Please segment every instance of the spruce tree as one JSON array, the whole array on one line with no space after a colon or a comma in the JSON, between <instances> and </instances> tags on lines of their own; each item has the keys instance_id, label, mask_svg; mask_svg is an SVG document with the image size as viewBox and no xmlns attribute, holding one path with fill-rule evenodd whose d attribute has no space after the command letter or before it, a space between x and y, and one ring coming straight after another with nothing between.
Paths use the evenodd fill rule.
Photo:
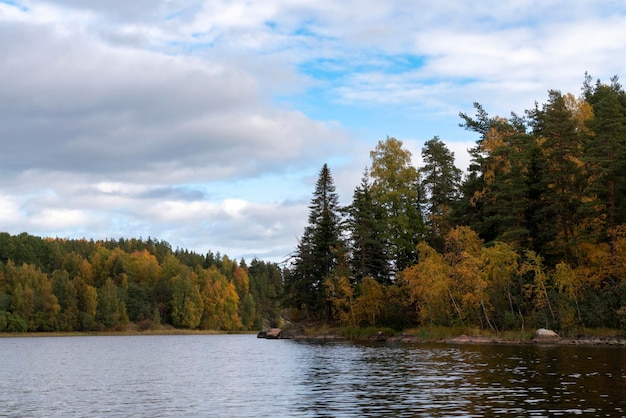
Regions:
<instances>
[{"instance_id":1,"label":"spruce tree","mask_svg":"<svg viewBox=\"0 0 626 418\"><path fill-rule=\"evenodd\" d=\"M309 208L308 224L301 239L294 255L293 266L287 277L293 303L298 307L304 309L308 318L321 318L326 314L327 308L324 293L323 283L338 263L338 248L343 245L341 238L340 223L340 210L335 185L329 168L325 163L320 172Z\"/></svg>"},{"instance_id":2,"label":"spruce tree","mask_svg":"<svg viewBox=\"0 0 626 418\"><path fill-rule=\"evenodd\" d=\"M351 266L354 284L360 283L362 279L369 276L382 284L391 284L391 275L384 232L383 215L380 207L374 204L371 194L367 174L362 177L361 184L355 188L352 205L346 208L347 215L346 226L349 237L349 245L351 253Z\"/></svg>"}]
</instances>

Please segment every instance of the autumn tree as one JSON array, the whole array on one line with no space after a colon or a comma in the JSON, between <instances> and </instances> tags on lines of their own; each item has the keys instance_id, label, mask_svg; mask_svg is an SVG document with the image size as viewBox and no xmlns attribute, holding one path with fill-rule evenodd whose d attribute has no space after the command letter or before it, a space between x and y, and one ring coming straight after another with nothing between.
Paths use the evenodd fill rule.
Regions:
<instances>
[{"instance_id":1,"label":"autumn tree","mask_svg":"<svg viewBox=\"0 0 626 418\"><path fill-rule=\"evenodd\" d=\"M332 316L338 320L341 325L349 325L353 327L357 326L355 314L354 287L346 275L332 275L326 279L324 283L326 290L327 297L331 304L333 311Z\"/></svg>"},{"instance_id":2,"label":"autumn tree","mask_svg":"<svg viewBox=\"0 0 626 418\"><path fill-rule=\"evenodd\" d=\"M245 262L243 261L234 269L232 281L238 294L238 310L241 321L241 326L245 329L251 329L253 326L255 318L255 304L254 299L250 291L250 280Z\"/></svg>"},{"instance_id":3,"label":"autumn tree","mask_svg":"<svg viewBox=\"0 0 626 418\"><path fill-rule=\"evenodd\" d=\"M227 277L219 271L216 266L212 266L207 269L200 271L201 293L203 304L203 310L201 314L201 329L208 329L235 330L242 328L242 323L239 314L239 297L234 284L228 281Z\"/></svg>"},{"instance_id":4,"label":"autumn tree","mask_svg":"<svg viewBox=\"0 0 626 418\"><path fill-rule=\"evenodd\" d=\"M490 320L498 330L511 329L524 326L522 310L522 298L523 300L519 255L511 245L503 242L496 242L492 245L482 247L480 254L480 272L482 279L487 285L485 295L488 305L491 316Z\"/></svg>"},{"instance_id":5,"label":"autumn tree","mask_svg":"<svg viewBox=\"0 0 626 418\"><path fill-rule=\"evenodd\" d=\"M374 150L370 152L371 163L370 174L372 181L370 190L373 201L383 212L382 222L386 232L386 240L389 245L388 251L394 272L398 272L415 263L416 259L415 245L425 238L425 229L421 209L423 195L419 180L419 172L412 164L410 151L404 148L402 142L394 138L388 138L384 141L379 141Z\"/></svg>"},{"instance_id":6,"label":"autumn tree","mask_svg":"<svg viewBox=\"0 0 626 418\"><path fill-rule=\"evenodd\" d=\"M531 301L532 306L535 310L536 318L536 324L534 325L550 328L556 319L550 295L551 283L550 276L547 271L541 256L528 249L524 254L524 258L520 268L520 274L527 276L527 282L524 286L524 292L527 299Z\"/></svg>"},{"instance_id":7,"label":"autumn tree","mask_svg":"<svg viewBox=\"0 0 626 418\"><path fill-rule=\"evenodd\" d=\"M379 325L381 316L385 306L384 287L377 281L370 277L365 277L358 286L358 296L355 300L354 305L354 316L357 318L355 322L358 324L365 324L371 326L375 326Z\"/></svg>"},{"instance_id":8,"label":"autumn tree","mask_svg":"<svg viewBox=\"0 0 626 418\"><path fill-rule=\"evenodd\" d=\"M481 260L480 255L484 244L471 228L462 226L452 229L446 237L445 244L445 253L444 257L449 266L450 275L455 287L455 291L463 317L471 324L480 324L481 328L490 328L495 330L491 317L493 312L493 308L487 294L487 288L489 284L485 275L481 274Z\"/></svg>"},{"instance_id":9,"label":"autumn tree","mask_svg":"<svg viewBox=\"0 0 626 418\"><path fill-rule=\"evenodd\" d=\"M453 283L451 279L449 265L440 253L426 243L422 242L417 245L418 263L402 271L402 277L406 282L412 300L416 305L420 319L424 324L445 325L451 325L454 317L462 318L462 313L458 303L453 293Z\"/></svg>"}]
</instances>

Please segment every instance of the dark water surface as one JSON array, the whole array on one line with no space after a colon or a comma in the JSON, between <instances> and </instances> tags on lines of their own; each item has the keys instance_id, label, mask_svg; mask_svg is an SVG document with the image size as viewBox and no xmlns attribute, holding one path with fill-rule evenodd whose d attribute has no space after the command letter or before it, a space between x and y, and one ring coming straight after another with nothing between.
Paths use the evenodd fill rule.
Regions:
<instances>
[{"instance_id":1,"label":"dark water surface","mask_svg":"<svg viewBox=\"0 0 626 418\"><path fill-rule=\"evenodd\" d=\"M580 414L595 416L626 416L626 348L603 347L466 345L422 344L414 345L363 344L347 342L312 342L258 339L253 335L194 335L190 336L101 336L10 338L0 339L0 417L187 417L386 416L568 416Z\"/></svg>"}]
</instances>

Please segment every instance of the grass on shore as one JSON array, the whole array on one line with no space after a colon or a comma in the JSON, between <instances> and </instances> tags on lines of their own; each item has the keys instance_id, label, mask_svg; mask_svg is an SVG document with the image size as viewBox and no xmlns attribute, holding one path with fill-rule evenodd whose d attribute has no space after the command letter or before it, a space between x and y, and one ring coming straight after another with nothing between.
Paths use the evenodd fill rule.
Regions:
<instances>
[{"instance_id":1,"label":"grass on shore","mask_svg":"<svg viewBox=\"0 0 626 418\"><path fill-rule=\"evenodd\" d=\"M511 342L532 340L536 329L512 330L498 332L472 327L458 327L426 326L397 331L390 328L380 327L339 327L321 323L310 323L303 325L287 327L301 329L303 336L314 337L321 335L338 335L354 340L366 340L383 336L387 338L402 335L415 337L423 341L441 341L464 335L471 337L484 337ZM147 329L131 323L125 329L117 330L91 331L78 332L74 331L68 332L50 332L0 333L0 338L15 337L43 337L109 335L207 335L230 334L257 334L257 330L249 331L194 330L174 328L168 325ZM626 337L625 330L603 328L583 328L569 330L560 334L564 338L576 338L581 337L594 339L607 338Z\"/></svg>"},{"instance_id":2,"label":"grass on shore","mask_svg":"<svg viewBox=\"0 0 626 418\"><path fill-rule=\"evenodd\" d=\"M139 327L135 324L131 323L124 329L96 331L73 331L63 332L59 331L43 332L21 332L17 333L1 332L0 338L19 337L58 337L81 336L119 336L142 335L209 335L232 334L255 334L259 331L234 331L212 330L193 330L176 328L168 325L155 328L144 329Z\"/></svg>"},{"instance_id":3,"label":"grass on shore","mask_svg":"<svg viewBox=\"0 0 626 418\"><path fill-rule=\"evenodd\" d=\"M402 335L416 338L422 341L434 342L447 340L464 335L470 337L484 337L500 341L515 342L531 341L535 333L535 328L529 328L496 332L492 330L469 327L424 326L397 331L390 328L380 327L336 327L326 324L314 324L310 323L301 327L305 336L313 337L321 335L338 335L355 340L361 340L374 339L381 336L390 337ZM592 339L626 337L625 330L603 328L591 329L585 328L583 329L573 329L566 332L558 332L563 338L585 338Z\"/></svg>"}]
</instances>

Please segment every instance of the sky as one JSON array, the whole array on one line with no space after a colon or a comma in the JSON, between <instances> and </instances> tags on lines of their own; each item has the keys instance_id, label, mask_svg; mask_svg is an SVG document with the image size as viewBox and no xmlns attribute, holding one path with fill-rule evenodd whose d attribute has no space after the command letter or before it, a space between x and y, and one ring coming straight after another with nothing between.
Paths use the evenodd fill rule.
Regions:
<instances>
[{"instance_id":1,"label":"sky","mask_svg":"<svg viewBox=\"0 0 626 418\"><path fill-rule=\"evenodd\" d=\"M455 155L458 168L466 169L470 161L466 150L474 146L478 136L459 127L459 111L473 115L473 102L479 102L490 115L509 116L545 102L550 88L579 95L586 72L606 83L613 76L626 77L626 3L621 1L533 0L438 1L320 0L49 0L0 0L0 232L75 239L150 238L167 241L173 247L205 254L210 251L238 259L282 262L293 252L307 222L309 204L321 166L328 163L342 204L348 205L378 142L392 136L402 141L419 168L422 145L437 135Z\"/></svg>"}]
</instances>

